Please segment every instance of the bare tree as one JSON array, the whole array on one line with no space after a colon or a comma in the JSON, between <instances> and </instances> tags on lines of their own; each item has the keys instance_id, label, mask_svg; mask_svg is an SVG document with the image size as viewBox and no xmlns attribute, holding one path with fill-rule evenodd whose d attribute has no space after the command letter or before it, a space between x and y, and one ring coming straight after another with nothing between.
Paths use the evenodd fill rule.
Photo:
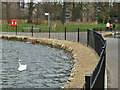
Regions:
<instances>
[{"instance_id":1,"label":"bare tree","mask_svg":"<svg viewBox=\"0 0 120 90\"><path fill-rule=\"evenodd\" d=\"M80 18L82 21L82 13L84 10L82 7L84 6L85 7L87 6L80 2L78 3L73 2L73 7L71 11L72 11L72 21L76 21L75 20Z\"/></svg>"},{"instance_id":2,"label":"bare tree","mask_svg":"<svg viewBox=\"0 0 120 90\"><path fill-rule=\"evenodd\" d=\"M6 13L7 14L2 16L6 16L6 21L7 19L9 24L10 22L10 20L18 17L19 13L19 7L17 2L4 2L2 3L3 5L2 4L3 8L1 8L5 10L5 13L2 13L5 14Z\"/></svg>"},{"instance_id":3,"label":"bare tree","mask_svg":"<svg viewBox=\"0 0 120 90\"><path fill-rule=\"evenodd\" d=\"M112 21L113 21L118 18L119 14L118 13L118 3L117 2L113 2L111 6L110 5L110 10L109 15Z\"/></svg>"},{"instance_id":4,"label":"bare tree","mask_svg":"<svg viewBox=\"0 0 120 90\"><path fill-rule=\"evenodd\" d=\"M103 17L103 22L104 24L106 20L106 22L109 21L110 17L109 19L110 16L109 15L110 9L109 2L100 2L101 11L101 15L102 14L104 18Z\"/></svg>"},{"instance_id":5,"label":"bare tree","mask_svg":"<svg viewBox=\"0 0 120 90\"><path fill-rule=\"evenodd\" d=\"M119 17L118 22L120 25L120 3L118 3L118 19Z\"/></svg>"},{"instance_id":6,"label":"bare tree","mask_svg":"<svg viewBox=\"0 0 120 90\"><path fill-rule=\"evenodd\" d=\"M33 17L35 21L34 22L36 25L40 23L39 22L44 16L44 12L41 6L42 6L40 2L39 1L36 5L35 9L33 11Z\"/></svg>"},{"instance_id":7,"label":"bare tree","mask_svg":"<svg viewBox=\"0 0 120 90\"><path fill-rule=\"evenodd\" d=\"M66 9L66 2L63 3L62 15L61 20L63 25L65 23L65 19Z\"/></svg>"},{"instance_id":8,"label":"bare tree","mask_svg":"<svg viewBox=\"0 0 120 90\"><path fill-rule=\"evenodd\" d=\"M29 9L28 19L28 23L32 23L32 15L34 7L33 4L34 6L33 0L30 0L29 6L28 10Z\"/></svg>"}]
</instances>

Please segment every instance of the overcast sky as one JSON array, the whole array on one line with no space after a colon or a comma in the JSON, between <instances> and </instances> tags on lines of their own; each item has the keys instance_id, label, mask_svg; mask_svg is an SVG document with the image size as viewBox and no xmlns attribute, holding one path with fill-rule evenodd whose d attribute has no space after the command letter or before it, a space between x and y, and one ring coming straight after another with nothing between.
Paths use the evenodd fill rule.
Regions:
<instances>
[{"instance_id":1,"label":"overcast sky","mask_svg":"<svg viewBox=\"0 0 120 90\"><path fill-rule=\"evenodd\" d=\"M116 2L120 2L120 0L32 0L35 2L64 2L62 1L69 2L99 2L97 1L102 2L111 2L109 1ZM19 1L23 2L23 0L1 0L0 1L5 2L19 2ZM26 2L30 2L30 0L24 0Z\"/></svg>"}]
</instances>

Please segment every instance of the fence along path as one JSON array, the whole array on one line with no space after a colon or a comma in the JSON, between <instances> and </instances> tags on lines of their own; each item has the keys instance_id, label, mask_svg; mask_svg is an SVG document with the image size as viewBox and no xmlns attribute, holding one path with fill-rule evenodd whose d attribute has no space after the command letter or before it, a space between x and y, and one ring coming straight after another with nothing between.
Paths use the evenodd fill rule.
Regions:
<instances>
[{"instance_id":1,"label":"fence along path","mask_svg":"<svg viewBox=\"0 0 120 90\"><path fill-rule=\"evenodd\" d=\"M88 30L87 33L87 45L88 45L94 49L98 54L100 56L97 64L95 68L92 73L93 74L87 74L85 77L85 83L83 87L84 88L86 89L84 90L89 90L97 88L101 90L104 90L104 86L105 82L104 84L105 78L105 72L106 58L106 40L103 39L102 35L94 31L92 31Z\"/></svg>"}]
</instances>

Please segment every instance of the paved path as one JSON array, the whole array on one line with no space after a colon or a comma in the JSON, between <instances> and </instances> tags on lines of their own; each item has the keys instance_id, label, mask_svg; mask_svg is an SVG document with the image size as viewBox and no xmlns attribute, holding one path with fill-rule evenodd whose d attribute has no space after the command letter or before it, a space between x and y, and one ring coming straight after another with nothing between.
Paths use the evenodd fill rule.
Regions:
<instances>
[{"instance_id":1,"label":"paved path","mask_svg":"<svg viewBox=\"0 0 120 90\"><path fill-rule=\"evenodd\" d=\"M111 88L118 88L118 39L112 38L105 38L107 41L107 53L106 58L107 56L106 60L107 58L107 64L110 70L112 82Z\"/></svg>"}]
</instances>

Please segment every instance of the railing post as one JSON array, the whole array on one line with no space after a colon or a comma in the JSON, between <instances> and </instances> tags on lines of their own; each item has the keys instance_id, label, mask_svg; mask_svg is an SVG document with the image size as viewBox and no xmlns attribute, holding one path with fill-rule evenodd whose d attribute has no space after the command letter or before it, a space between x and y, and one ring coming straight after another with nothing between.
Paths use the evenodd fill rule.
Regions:
<instances>
[{"instance_id":1,"label":"railing post","mask_svg":"<svg viewBox=\"0 0 120 90\"><path fill-rule=\"evenodd\" d=\"M32 35L33 37L33 25L31 29Z\"/></svg>"},{"instance_id":2,"label":"railing post","mask_svg":"<svg viewBox=\"0 0 120 90\"><path fill-rule=\"evenodd\" d=\"M22 28L22 32L24 32L23 26Z\"/></svg>"},{"instance_id":3,"label":"railing post","mask_svg":"<svg viewBox=\"0 0 120 90\"><path fill-rule=\"evenodd\" d=\"M50 25L49 27L49 39L50 37Z\"/></svg>"},{"instance_id":4,"label":"railing post","mask_svg":"<svg viewBox=\"0 0 120 90\"><path fill-rule=\"evenodd\" d=\"M104 45L105 43L105 47L102 47L103 50L104 48L104 60L103 63L104 61L103 66L103 83L102 81L103 85L103 90L105 86L105 75L106 63L106 39Z\"/></svg>"},{"instance_id":5,"label":"railing post","mask_svg":"<svg viewBox=\"0 0 120 90\"><path fill-rule=\"evenodd\" d=\"M41 29L39 27L39 32L41 32Z\"/></svg>"},{"instance_id":6,"label":"railing post","mask_svg":"<svg viewBox=\"0 0 120 90\"><path fill-rule=\"evenodd\" d=\"M66 39L66 26L65 28L65 41Z\"/></svg>"},{"instance_id":7,"label":"railing post","mask_svg":"<svg viewBox=\"0 0 120 90\"><path fill-rule=\"evenodd\" d=\"M78 43L79 41L79 27L78 29Z\"/></svg>"},{"instance_id":8,"label":"railing post","mask_svg":"<svg viewBox=\"0 0 120 90\"><path fill-rule=\"evenodd\" d=\"M115 39L116 31L116 30L114 30L115 34L114 32L114 37Z\"/></svg>"},{"instance_id":9,"label":"railing post","mask_svg":"<svg viewBox=\"0 0 120 90\"><path fill-rule=\"evenodd\" d=\"M93 28L93 31L95 31L95 28Z\"/></svg>"},{"instance_id":10,"label":"railing post","mask_svg":"<svg viewBox=\"0 0 120 90\"><path fill-rule=\"evenodd\" d=\"M89 44L89 29L87 29L87 47Z\"/></svg>"},{"instance_id":11,"label":"railing post","mask_svg":"<svg viewBox=\"0 0 120 90\"><path fill-rule=\"evenodd\" d=\"M100 29L100 34L102 31L102 26Z\"/></svg>"},{"instance_id":12,"label":"railing post","mask_svg":"<svg viewBox=\"0 0 120 90\"><path fill-rule=\"evenodd\" d=\"M16 36L17 34L17 24L16 26Z\"/></svg>"},{"instance_id":13,"label":"railing post","mask_svg":"<svg viewBox=\"0 0 120 90\"><path fill-rule=\"evenodd\" d=\"M85 86L85 90L90 90L91 79L91 75L90 74L86 74L85 77L85 82L86 82Z\"/></svg>"}]
</instances>

